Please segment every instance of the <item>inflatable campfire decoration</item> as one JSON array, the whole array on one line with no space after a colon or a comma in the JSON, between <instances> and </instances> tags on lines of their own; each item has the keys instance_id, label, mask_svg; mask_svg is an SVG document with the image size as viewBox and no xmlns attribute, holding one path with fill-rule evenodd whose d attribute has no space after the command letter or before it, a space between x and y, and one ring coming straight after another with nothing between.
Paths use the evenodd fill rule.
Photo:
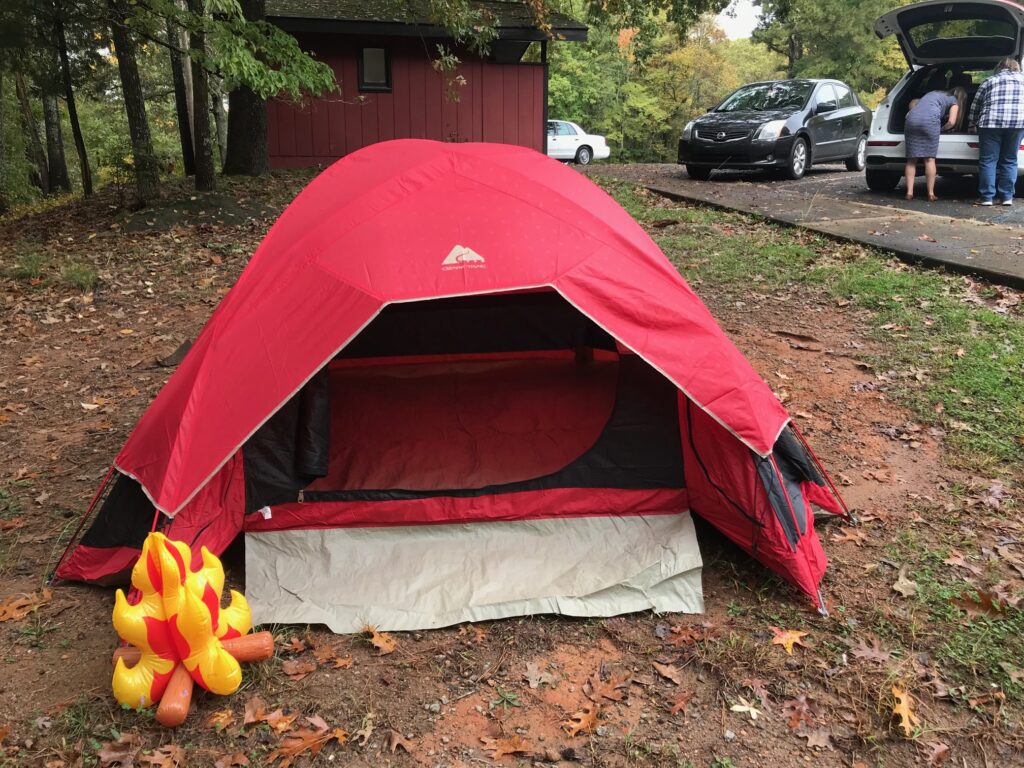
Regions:
<instances>
[{"instance_id":1,"label":"inflatable campfire decoration","mask_svg":"<svg viewBox=\"0 0 1024 768\"><path fill-rule=\"evenodd\" d=\"M200 568L194 570L190 547L155 532L148 535L130 579L140 598L132 605L122 591L118 589L112 618L116 632L129 645L114 654L113 693L119 704L144 708L160 701L156 720L167 726L179 725L187 716L194 682L210 692L222 695L234 694L241 682L240 661L255 661L273 655L273 638L267 631L248 636L252 616L244 596L231 589L229 606L220 607L225 575L219 559L202 547Z\"/></svg>"}]
</instances>

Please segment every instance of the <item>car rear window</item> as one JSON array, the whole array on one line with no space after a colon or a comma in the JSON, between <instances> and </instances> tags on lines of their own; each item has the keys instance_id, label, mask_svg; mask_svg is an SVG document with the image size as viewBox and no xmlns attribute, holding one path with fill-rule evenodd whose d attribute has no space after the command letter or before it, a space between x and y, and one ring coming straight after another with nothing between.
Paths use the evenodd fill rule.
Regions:
<instances>
[{"instance_id":1,"label":"car rear window","mask_svg":"<svg viewBox=\"0 0 1024 768\"><path fill-rule=\"evenodd\" d=\"M973 18L975 19L959 19L935 21L910 28L908 33L915 48L920 49L933 41L947 40L957 38L980 37L998 37L1007 38L1012 41L1016 36L1016 27L1011 21L1000 19L995 19Z\"/></svg>"}]
</instances>

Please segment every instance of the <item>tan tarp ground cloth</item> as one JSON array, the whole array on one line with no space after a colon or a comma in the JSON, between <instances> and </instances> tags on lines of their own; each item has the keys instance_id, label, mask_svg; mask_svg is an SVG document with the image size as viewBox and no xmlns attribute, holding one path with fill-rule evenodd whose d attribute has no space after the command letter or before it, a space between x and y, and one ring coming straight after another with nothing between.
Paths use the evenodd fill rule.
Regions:
<instances>
[{"instance_id":1,"label":"tan tarp ground cloth","mask_svg":"<svg viewBox=\"0 0 1024 768\"><path fill-rule=\"evenodd\" d=\"M598 517L445 525L283 531L246 534L246 591L255 623L323 623L337 633L352 633L369 623L383 630L416 630L523 615L609 616L650 609L662 612L702 613L701 560L690 513L621 517Z\"/></svg>"}]
</instances>

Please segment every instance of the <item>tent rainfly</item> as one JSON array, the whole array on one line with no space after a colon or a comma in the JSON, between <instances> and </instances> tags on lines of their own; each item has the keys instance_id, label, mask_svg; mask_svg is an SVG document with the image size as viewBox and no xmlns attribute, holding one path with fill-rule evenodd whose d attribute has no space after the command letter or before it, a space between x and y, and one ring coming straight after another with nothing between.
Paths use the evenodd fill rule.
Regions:
<instances>
[{"instance_id":1,"label":"tent rainfly","mask_svg":"<svg viewBox=\"0 0 1024 768\"><path fill-rule=\"evenodd\" d=\"M124 580L151 528L217 554L245 533L247 593L257 621L324 622L336 631L352 631L368 621L386 629L408 629L542 612L605 616L640 609L701 611L700 560L689 512L694 512L823 607L819 586L827 563L814 527L812 505L844 515L843 502L781 405L648 235L612 198L581 174L532 150L503 145L400 140L375 144L341 159L316 178L281 215L168 382L137 423L98 494L93 524L58 563L57 577L101 583Z\"/></svg>"}]
</instances>

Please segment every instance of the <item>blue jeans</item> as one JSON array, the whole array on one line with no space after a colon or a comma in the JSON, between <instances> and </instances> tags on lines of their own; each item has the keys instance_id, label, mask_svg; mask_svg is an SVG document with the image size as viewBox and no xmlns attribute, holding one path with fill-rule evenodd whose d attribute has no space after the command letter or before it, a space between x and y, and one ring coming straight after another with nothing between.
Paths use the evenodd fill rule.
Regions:
<instances>
[{"instance_id":1,"label":"blue jeans","mask_svg":"<svg viewBox=\"0 0 1024 768\"><path fill-rule=\"evenodd\" d=\"M1012 128L979 128L979 171L978 180L980 197L984 200L1008 200L1013 199L1018 167L1018 151L1024 135L1024 129Z\"/></svg>"}]
</instances>

